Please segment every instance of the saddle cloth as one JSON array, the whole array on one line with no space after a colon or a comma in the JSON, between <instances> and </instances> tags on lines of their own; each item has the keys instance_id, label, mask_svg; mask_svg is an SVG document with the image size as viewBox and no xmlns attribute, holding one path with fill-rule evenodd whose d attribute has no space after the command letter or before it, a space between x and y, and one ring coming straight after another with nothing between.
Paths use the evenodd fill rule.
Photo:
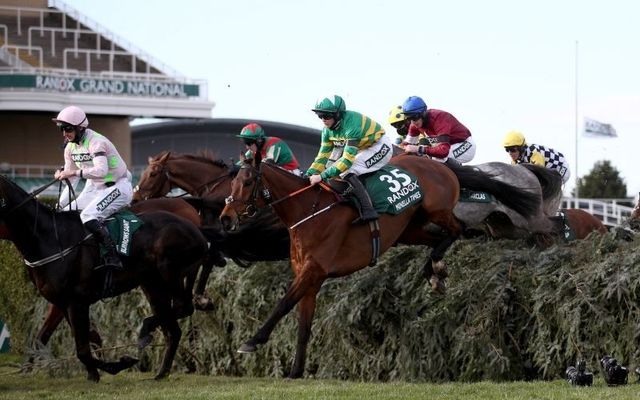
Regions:
<instances>
[{"instance_id":1,"label":"saddle cloth","mask_svg":"<svg viewBox=\"0 0 640 400\"><path fill-rule=\"evenodd\" d=\"M117 252L123 255L128 256L130 252L132 240L134 233L143 225L143 221L138 218L134 213L127 209L125 209L118 212L105 220L105 224L112 238L116 244Z\"/></svg>"},{"instance_id":2,"label":"saddle cloth","mask_svg":"<svg viewBox=\"0 0 640 400\"><path fill-rule=\"evenodd\" d=\"M378 213L385 213L395 215L399 214L408 207L419 202L423 199L423 194L416 177L405 170L393 165L387 165L375 172L358 177L362 180L375 208Z\"/></svg>"}]
</instances>

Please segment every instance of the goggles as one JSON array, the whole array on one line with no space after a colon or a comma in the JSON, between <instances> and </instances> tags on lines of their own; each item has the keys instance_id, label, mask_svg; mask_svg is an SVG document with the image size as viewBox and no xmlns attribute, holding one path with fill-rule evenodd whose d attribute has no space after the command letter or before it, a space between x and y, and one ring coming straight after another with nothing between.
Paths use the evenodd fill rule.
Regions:
<instances>
[{"instance_id":1,"label":"goggles","mask_svg":"<svg viewBox=\"0 0 640 400\"><path fill-rule=\"evenodd\" d=\"M333 113L326 113L321 112L317 113L317 115L320 119L325 120L331 119L335 118L335 114Z\"/></svg>"},{"instance_id":2,"label":"goggles","mask_svg":"<svg viewBox=\"0 0 640 400\"><path fill-rule=\"evenodd\" d=\"M75 131L75 126L68 124L58 124L58 129L59 127L60 131L68 133Z\"/></svg>"}]
</instances>

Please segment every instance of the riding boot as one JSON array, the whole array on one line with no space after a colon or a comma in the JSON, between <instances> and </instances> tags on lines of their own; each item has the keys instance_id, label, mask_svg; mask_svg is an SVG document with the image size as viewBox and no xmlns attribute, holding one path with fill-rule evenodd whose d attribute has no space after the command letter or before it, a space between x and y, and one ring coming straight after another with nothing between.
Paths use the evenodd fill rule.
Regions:
<instances>
[{"instance_id":1,"label":"riding boot","mask_svg":"<svg viewBox=\"0 0 640 400\"><path fill-rule=\"evenodd\" d=\"M356 222L366 222L378 219L378 214L374 208L370 197L363 184L356 174L350 173L343 178L351 185L352 193L356 198L360 206L359 208L360 216L359 220Z\"/></svg>"},{"instance_id":2,"label":"riding boot","mask_svg":"<svg viewBox=\"0 0 640 400\"><path fill-rule=\"evenodd\" d=\"M104 247L106 251L104 258L104 266L114 269L123 269L123 265L122 262L117 254L116 245L105 226L99 220L90 220L84 223L84 224L88 231L92 233L96 238Z\"/></svg>"}]
</instances>

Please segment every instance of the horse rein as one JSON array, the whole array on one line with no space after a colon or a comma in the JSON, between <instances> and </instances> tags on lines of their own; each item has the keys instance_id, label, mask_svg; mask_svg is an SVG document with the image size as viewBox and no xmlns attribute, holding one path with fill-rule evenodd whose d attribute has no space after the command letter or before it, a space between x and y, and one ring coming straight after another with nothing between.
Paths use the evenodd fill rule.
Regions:
<instances>
[{"instance_id":1,"label":"horse rein","mask_svg":"<svg viewBox=\"0 0 640 400\"><path fill-rule=\"evenodd\" d=\"M251 196L244 212L238 214L238 219L254 217L257 212L258 208L256 205L256 201L258 197L259 187L261 180L261 163L260 170L252 166L243 167L245 168L251 168L256 174L255 179L256 181L252 190ZM290 199L314 187L316 185L309 185L297 190L296 190L281 198L274 201L270 201L271 197L268 189L263 188L262 193L262 197L269 206L273 207L273 206ZM328 211L336 205L340 203L336 201L325 207L315 212L292 225L289 229L292 229L322 213ZM321 190L323 189L330 192L333 192L329 185L321 181L319 184ZM225 204L230 204L235 201L235 200L232 194L225 199ZM317 206L317 202L315 202L312 208L313 211Z\"/></svg>"},{"instance_id":2,"label":"horse rein","mask_svg":"<svg viewBox=\"0 0 640 400\"><path fill-rule=\"evenodd\" d=\"M60 252L36 261L31 262L26 259L23 259L26 265L33 268L48 264L63 258L70 253L82 243L92 236L90 233L77 243L68 248L64 249L60 246ZM56 182L61 182L57 179L55 179L30 193L25 199L6 212L5 217L9 215L32 200L35 200L36 196L41 193ZM37 226L37 217L39 210L39 202L36 201L36 215L33 232L33 236L36 236ZM56 239L60 245L59 237L57 229L57 225L55 222L55 211L54 214L54 221L53 225ZM70 189L70 196L72 196L73 189L69 179L63 179ZM16 185L13 181L12 184Z\"/></svg>"},{"instance_id":3,"label":"horse rein","mask_svg":"<svg viewBox=\"0 0 640 400\"><path fill-rule=\"evenodd\" d=\"M206 189L202 192L211 192L220 184L222 179L231 176L231 172L217 177L212 180L208 181L193 189L189 192L185 191L186 192L182 194L177 196L163 196L170 198L180 198L185 196L189 194L194 195L201 196L203 195L198 193L203 189ZM161 173L166 177L169 184L169 191L178 186L174 186L175 180L168 169L165 164L161 164ZM154 196L147 196L145 200L149 198ZM208 186L212 184L215 184L209 188ZM138 189L139 191L139 184Z\"/></svg>"}]
</instances>

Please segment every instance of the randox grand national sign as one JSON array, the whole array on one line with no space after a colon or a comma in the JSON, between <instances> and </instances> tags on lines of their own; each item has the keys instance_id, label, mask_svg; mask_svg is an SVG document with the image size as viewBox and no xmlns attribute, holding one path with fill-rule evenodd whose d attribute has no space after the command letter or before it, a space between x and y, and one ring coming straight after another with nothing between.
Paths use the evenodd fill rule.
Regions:
<instances>
[{"instance_id":1,"label":"randox grand national sign","mask_svg":"<svg viewBox=\"0 0 640 400\"><path fill-rule=\"evenodd\" d=\"M0 90L7 88L20 89L30 89L65 93L130 96L186 98L191 97L200 97L200 85L165 81L144 80L98 79L83 77L75 77L48 75L6 74L0 74Z\"/></svg>"}]
</instances>

